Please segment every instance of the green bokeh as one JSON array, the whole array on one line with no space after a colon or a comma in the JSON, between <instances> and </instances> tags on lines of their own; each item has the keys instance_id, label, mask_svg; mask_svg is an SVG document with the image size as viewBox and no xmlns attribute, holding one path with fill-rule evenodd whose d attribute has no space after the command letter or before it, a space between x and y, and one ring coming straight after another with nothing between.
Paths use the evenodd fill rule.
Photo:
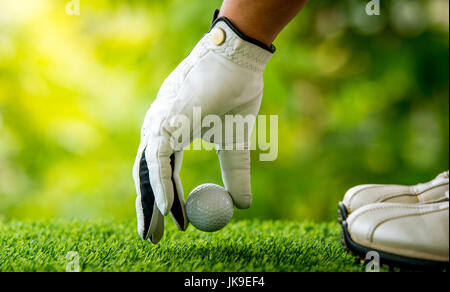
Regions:
<instances>
[{"instance_id":1,"label":"green bokeh","mask_svg":"<svg viewBox=\"0 0 450 292\"><path fill-rule=\"evenodd\" d=\"M382 1L381 15L368 17L365 13L366 0L318 1L313 0L276 40L277 51L265 71L265 92L260 114L279 116L279 156L274 162L258 161L258 150L252 153L252 175L253 205L249 210L236 212L236 218L332 220L335 216L337 203L350 186L363 183L394 183L411 184L428 180L448 168L449 156L449 55L448 0L420 1ZM0 216L10 219L63 218L102 218L129 219L134 217L134 187L131 171L139 141L139 131L144 115L164 79L189 52L209 27L213 10L220 7L221 1L180 0L160 1L81 1L80 16L68 16L65 12L66 1L0 1ZM199 184L208 182L221 183L218 161L213 151L186 151L181 174L186 194Z\"/></svg>"}]
</instances>

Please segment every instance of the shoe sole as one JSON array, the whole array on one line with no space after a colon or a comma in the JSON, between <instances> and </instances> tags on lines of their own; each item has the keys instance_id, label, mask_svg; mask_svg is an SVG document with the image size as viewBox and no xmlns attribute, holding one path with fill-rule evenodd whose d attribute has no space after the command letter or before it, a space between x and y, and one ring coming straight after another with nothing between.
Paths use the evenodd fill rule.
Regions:
<instances>
[{"instance_id":1,"label":"shoe sole","mask_svg":"<svg viewBox=\"0 0 450 292\"><path fill-rule=\"evenodd\" d=\"M351 238L347 228L347 222L343 220L342 225L341 242L346 249L351 253L356 256L362 261L366 261L366 254L372 251L377 252L380 258L380 266L387 266L391 270L394 268L404 269L418 271L439 271L448 270L449 262L445 262L426 260L420 259L401 256L377 250L360 245L354 242Z\"/></svg>"},{"instance_id":2,"label":"shoe sole","mask_svg":"<svg viewBox=\"0 0 450 292\"><path fill-rule=\"evenodd\" d=\"M346 219L347 219L348 215L348 213L347 208L346 208L344 203L343 202L339 202L338 207L338 221L341 226Z\"/></svg>"}]
</instances>

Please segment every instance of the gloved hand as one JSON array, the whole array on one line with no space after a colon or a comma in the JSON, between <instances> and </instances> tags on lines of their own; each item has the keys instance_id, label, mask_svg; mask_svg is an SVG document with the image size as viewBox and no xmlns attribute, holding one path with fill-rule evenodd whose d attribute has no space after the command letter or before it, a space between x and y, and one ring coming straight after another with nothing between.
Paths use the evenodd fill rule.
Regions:
<instances>
[{"instance_id":1,"label":"gloved hand","mask_svg":"<svg viewBox=\"0 0 450 292\"><path fill-rule=\"evenodd\" d=\"M263 71L275 49L243 35L231 23L228 19L222 17L214 20L211 29L199 42L188 56L169 76L164 82L155 100L148 111L141 132L141 140L133 170L133 175L137 194L136 205L138 231L142 239L148 239L155 244L161 239L164 231L164 216L170 213L179 230L184 230L188 227L183 190L179 175L182 159L182 149L195 138L203 137L201 126L193 122L193 107L200 107L202 120L206 115L216 115L225 126L225 115L256 116L259 110L263 91ZM219 137L214 136L207 139L218 146L218 156L220 161L224 185L230 194L236 207L241 208L248 208L251 203L250 174L250 158L248 137ZM181 126L173 121L181 115L190 123ZM178 134L187 132L185 136L179 141Z\"/></svg>"}]
</instances>

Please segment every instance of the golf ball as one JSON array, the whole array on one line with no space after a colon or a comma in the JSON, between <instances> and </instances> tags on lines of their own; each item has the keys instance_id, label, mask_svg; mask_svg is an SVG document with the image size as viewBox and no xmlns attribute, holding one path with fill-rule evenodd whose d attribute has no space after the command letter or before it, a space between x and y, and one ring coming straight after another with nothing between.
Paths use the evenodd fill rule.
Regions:
<instances>
[{"instance_id":1,"label":"golf ball","mask_svg":"<svg viewBox=\"0 0 450 292\"><path fill-rule=\"evenodd\" d=\"M193 225L198 229L203 231L210 232L218 231L229 223L233 215L233 202L229 193L221 186L213 184L202 184L194 189L189 195L186 204L186 210L188 218Z\"/></svg>"}]
</instances>

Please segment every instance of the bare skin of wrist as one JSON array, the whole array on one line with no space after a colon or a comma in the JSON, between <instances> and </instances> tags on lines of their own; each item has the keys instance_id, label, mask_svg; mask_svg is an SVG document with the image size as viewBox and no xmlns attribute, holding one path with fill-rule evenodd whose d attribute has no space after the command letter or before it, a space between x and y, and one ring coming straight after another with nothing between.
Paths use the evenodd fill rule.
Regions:
<instances>
[{"instance_id":1,"label":"bare skin of wrist","mask_svg":"<svg viewBox=\"0 0 450 292\"><path fill-rule=\"evenodd\" d=\"M271 45L277 36L288 23L297 15L307 2L309 0L224 0L220 12L219 16L225 16L244 34L261 42L269 46Z\"/></svg>"}]
</instances>

